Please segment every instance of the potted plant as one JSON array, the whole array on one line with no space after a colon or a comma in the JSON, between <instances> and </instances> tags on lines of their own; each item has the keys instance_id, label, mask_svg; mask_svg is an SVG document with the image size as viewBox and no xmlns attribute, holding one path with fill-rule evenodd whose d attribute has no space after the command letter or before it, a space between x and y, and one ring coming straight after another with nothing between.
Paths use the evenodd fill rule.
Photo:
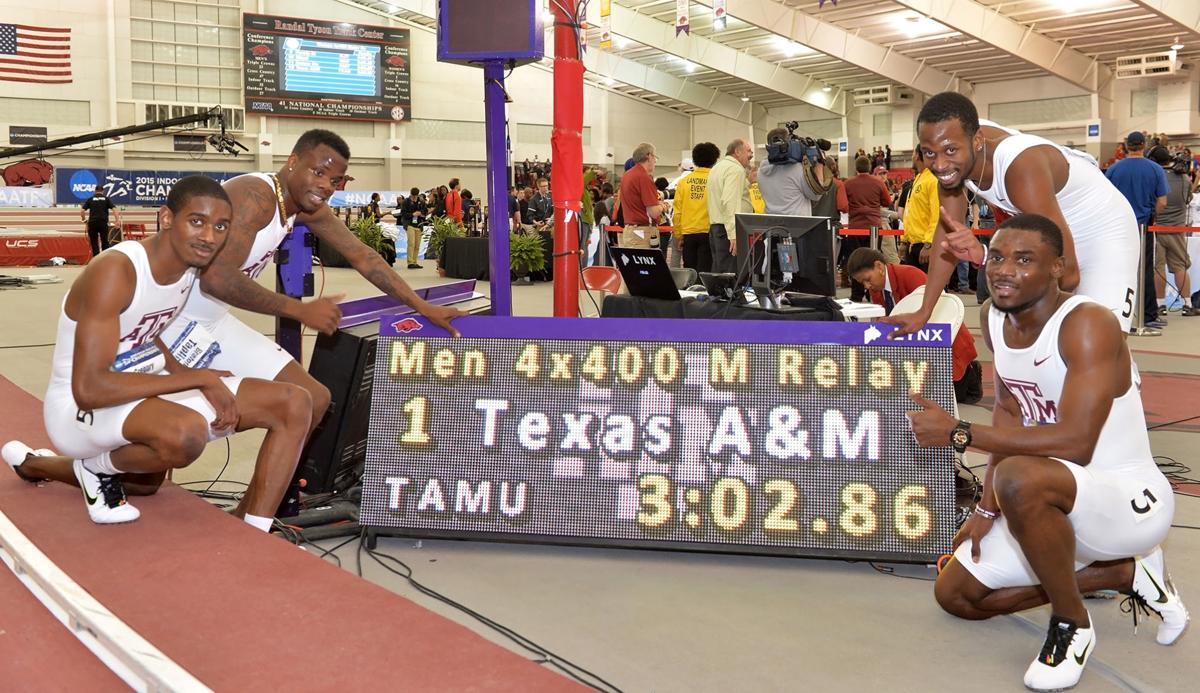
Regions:
<instances>
[{"instance_id":1,"label":"potted plant","mask_svg":"<svg viewBox=\"0 0 1200 693\"><path fill-rule=\"evenodd\" d=\"M509 250L510 260L510 270L515 277L522 277L534 272L540 272L546 268L543 242L538 234L511 233Z\"/></svg>"},{"instance_id":2,"label":"potted plant","mask_svg":"<svg viewBox=\"0 0 1200 693\"><path fill-rule=\"evenodd\" d=\"M460 237L465 235L465 228L450 216L437 216L430 219L432 230L429 241L429 246L437 258L438 266L443 267L443 252L446 239L450 237Z\"/></svg>"},{"instance_id":3,"label":"potted plant","mask_svg":"<svg viewBox=\"0 0 1200 693\"><path fill-rule=\"evenodd\" d=\"M368 215L360 218L352 223L349 228L362 243L381 255L387 260L387 256L384 251L384 237L381 226L374 217ZM393 248L393 261L394 259L394 246Z\"/></svg>"}]
</instances>

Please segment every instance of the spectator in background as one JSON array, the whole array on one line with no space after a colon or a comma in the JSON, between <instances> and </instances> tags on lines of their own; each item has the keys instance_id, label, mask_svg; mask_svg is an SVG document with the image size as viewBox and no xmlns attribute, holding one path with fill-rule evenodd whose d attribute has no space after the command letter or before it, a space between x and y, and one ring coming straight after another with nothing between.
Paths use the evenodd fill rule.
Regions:
<instances>
[{"instance_id":1,"label":"spectator in background","mask_svg":"<svg viewBox=\"0 0 1200 693\"><path fill-rule=\"evenodd\" d=\"M1135 131L1129 134L1124 144L1128 155L1105 171L1106 176L1128 201L1134 212L1138 225L1150 225L1157 212L1161 211L1165 205L1168 188L1166 176L1161 166L1145 158L1144 153L1146 138L1144 133ZM1144 308L1144 326L1162 328L1167 324L1158 314L1153 269L1155 234L1146 233L1143 262L1144 278L1142 293Z\"/></svg>"},{"instance_id":2,"label":"spectator in background","mask_svg":"<svg viewBox=\"0 0 1200 693\"><path fill-rule=\"evenodd\" d=\"M856 158L855 166L857 174L845 182L846 193L849 209L849 224L851 229L867 229L881 226L881 207L890 206L892 199L885 186L879 178L870 174L871 162L865 157ZM849 236L843 238L839 255L844 275L848 275L846 268L846 262L851 252L857 248L864 247L870 242L867 236ZM851 300L857 302L864 301L865 293L863 286L851 277Z\"/></svg>"},{"instance_id":3,"label":"spectator in background","mask_svg":"<svg viewBox=\"0 0 1200 693\"><path fill-rule=\"evenodd\" d=\"M664 207L651 177L658 159L654 145L647 143L641 143L635 149L631 158L634 162L620 182L620 203L624 221L624 232L623 245L650 245L653 238L657 236L657 224L663 213Z\"/></svg>"},{"instance_id":4,"label":"spectator in background","mask_svg":"<svg viewBox=\"0 0 1200 693\"><path fill-rule=\"evenodd\" d=\"M819 200L813 202L813 216L821 216L829 218L834 229L840 229L843 225L842 216L848 213L848 204L843 183L840 179L838 159L832 156L825 159L825 164L831 175L831 184L828 189Z\"/></svg>"},{"instance_id":5,"label":"spectator in background","mask_svg":"<svg viewBox=\"0 0 1200 693\"><path fill-rule=\"evenodd\" d=\"M1160 314L1166 315L1168 307L1165 303L1166 288L1165 271L1171 271L1177 292L1183 301L1182 315L1188 317L1200 314L1200 310L1195 310L1190 304L1191 291L1188 270L1191 264L1186 238L1180 233L1155 233L1156 254L1154 260L1154 279ZM1164 226L1187 226L1189 205L1192 195L1188 168L1177 172L1175 168L1177 161L1165 148L1159 146L1150 151L1146 157L1163 167L1167 181L1168 191L1165 204L1158 215L1157 224Z\"/></svg>"},{"instance_id":6,"label":"spectator in background","mask_svg":"<svg viewBox=\"0 0 1200 693\"><path fill-rule=\"evenodd\" d=\"M654 184L658 192L659 199L663 206L663 213L658 222L659 229L660 247L668 266L672 266L671 259L668 254L672 247L673 235L670 229L673 222L673 192L669 188L670 183L667 178L661 176L654 179ZM677 257L674 266L679 266ZM679 251L677 249L674 254L678 255ZM663 230L664 226L668 230Z\"/></svg>"},{"instance_id":7,"label":"spectator in background","mask_svg":"<svg viewBox=\"0 0 1200 693\"><path fill-rule=\"evenodd\" d=\"M890 145L885 145L884 150L884 165L889 171L892 166L892 150L890 149Z\"/></svg>"},{"instance_id":8,"label":"spectator in background","mask_svg":"<svg viewBox=\"0 0 1200 693\"><path fill-rule=\"evenodd\" d=\"M739 213L751 213L752 209L749 193L749 179L746 171L753 156L753 150L749 142L741 138L731 141L726 149L726 155L714 165L709 175L707 193L707 203L710 220L710 239L714 272L728 273L739 271L736 258L735 215Z\"/></svg>"},{"instance_id":9,"label":"spectator in background","mask_svg":"<svg viewBox=\"0 0 1200 693\"><path fill-rule=\"evenodd\" d=\"M711 170L720 156L720 150L714 143L704 142L693 146L692 157L695 169L677 182L676 189L674 224L675 235L678 236L684 267L694 269L698 272L712 272L712 252L709 240L710 222L707 199L707 185Z\"/></svg>"},{"instance_id":10,"label":"spectator in background","mask_svg":"<svg viewBox=\"0 0 1200 693\"><path fill-rule=\"evenodd\" d=\"M463 190L461 194L461 212L464 226L469 234L474 234L477 225L478 207L473 198L473 194L468 190Z\"/></svg>"},{"instance_id":11,"label":"spectator in background","mask_svg":"<svg viewBox=\"0 0 1200 693\"><path fill-rule=\"evenodd\" d=\"M382 218L382 212L380 206L381 197L378 192L374 192L371 196L370 201L364 210L363 216L377 222Z\"/></svg>"},{"instance_id":12,"label":"spectator in background","mask_svg":"<svg viewBox=\"0 0 1200 693\"><path fill-rule=\"evenodd\" d=\"M423 234L422 230L428 213L427 207L418 188L414 187L410 190L410 196L403 201L400 210L400 223L406 230L406 241L407 269L421 269L422 265L418 264L420 244Z\"/></svg>"},{"instance_id":13,"label":"spectator in background","mask_svg":"<svg viewBox=\"0 0 1200 693\"><path fill-rule=\"evenodd\" d=\"M431 204L433 216L445 216L447 212L446 205L446 197L449 189L445 186L440 186L433 191L433 200Z\"/></svg>"},{"instance_id":14,"label":"spectator in background","mask_svg":"<svg viewBox=\"0 0 1200 693\"><path fill-rule=\"evenodd\" d=\"M599 186L599 200L594 204L593 213L595 223L601 234L593 260L594 264L608 263L607 247L615 243L615 238L608 232L607 227L612 225L614 198L614 192L612 184L606 182Z\"/></svg>"},{"instance_id":15,"label":"spectator in background","mask_svg":"<svg viewBox=\"0 0 1200 693\"><path fill-rule=\"evenodd\" d=\"M759 170L751 164L747 166L747 173L749 185L748 189L751 206L751 211L756 214L761 214L765 212L765 204L758 181Z\"/></svg>"},{"instance_id":16,"label":"spectator in background","mask_svg":"<svg viewBox=\"0 0 1200 693\"><path fill-rule=\"evenodd\" d=\"M463 222L463 210L462 197L459 188L460 182L458 178L453 178L449 181L445 199L446 215L452 218L461 225Z\"/></svg>"},{"instance_id":17,"label":"spectator in background","mask_svg":"<svg viewBox=\"0 0 1200 693\"><path fill-rule=\"evenodd\" d=\"M937 179L927 168L922 157L917 156L912 164L916 174L912 182L910 194L903 204L903 219L904 233L902 238L908 245L905 263L919 268L927 273L933 237L939 222L940 210Z\"/></svg>"},{"instance_id":18,"label":"spectator in background","mask_svg":"<svg viewBox=\"0 0 1200 693\"><path fill-rule=\"evenodd\" d=\"M529 216L535 229L539 231L553 225L553 202L548 178L540 177L537 181L537 189L529 200Z\"/></svg>"},{"instance_id":19,"label":"spectator in background","mask_svg":"<svg viewBox=\"0 0 1200 693\"><path fill-rule=\"evenodd\" d=\"M519 201L520 215L520 227L524 232L531 233L535 231L532 205L533 189L529 187L525 187L522 191Z\"/></svg>"},{"instance_id":20,"label":"spectator in background","mask_svg":"<svg viewBox=\"0 0 1200 693\"><path fill-rule=\"evenodd\" d=\"M521 227L520 206L520 193L516 187L510 185L508 192L508 216L510 220L510 232L518 231Z\"/></svg>"}]
</instances>

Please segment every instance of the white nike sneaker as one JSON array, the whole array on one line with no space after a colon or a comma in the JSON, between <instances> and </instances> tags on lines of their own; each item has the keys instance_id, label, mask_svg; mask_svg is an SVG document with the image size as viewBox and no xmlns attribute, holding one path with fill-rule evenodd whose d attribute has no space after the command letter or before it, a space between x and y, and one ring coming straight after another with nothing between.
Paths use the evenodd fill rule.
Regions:
<instances>
[{"instance_id":1,"label":"white nike sneaker","mask_svg":"<svg viewBox=\"0 0 1200 693\"><path fill-rule=\"evenodd\" d=\"M1094 650L1096 638L1093 628L1080 628L1071 620L1052 616L1046 639L1039 656L1031 663L1024 676L1024 685L1032 691L1059 691L1073 688L1079 681L1088 658Z\"/></svg>"},{"instance_id":2,"label":"white nike sneaker","mask_svg":"<svg viewBox=\"0 0 1200 693\"><path fill-rule=\"evenodd\" d=\"M1136 558L1132 588L1133 596L1160 616L1164 622L1158 628L1156 640L1160 645L1173 645L1186 629L1189 621L1189 614L1165 569L1162 547L1157 547L1146 556Z\"/></svg>"},{"instance_id":3,"label":"white nike sneaker","mask_svg":"<svg viewBox=\"0 0 1200 693\"><path fill-rule=\"evenodd\" d=\"M13 440L6 443L0 450L0 456L14 471L22 480L31 483L38 483L48 480L43 478L32 477L22 471L21 467L29 456L55 456L54 451L47 449L39 449L35 450L20 441Z\"/></svg>"},{"instance_id":4,"label":"white nike sneaker","mask_svg":"<svg viewBox=\"0 0 1200 693\"><path fill-rule=\"evenodd\" d=\"M136 521L140 516L140 511L127 502L125 492L119 475L98 474L87 469L82 460L76 459L73 465L74 472L88 506L88 512L92 521L99 524L112 524Z\"/></svg>"}]
</instances>

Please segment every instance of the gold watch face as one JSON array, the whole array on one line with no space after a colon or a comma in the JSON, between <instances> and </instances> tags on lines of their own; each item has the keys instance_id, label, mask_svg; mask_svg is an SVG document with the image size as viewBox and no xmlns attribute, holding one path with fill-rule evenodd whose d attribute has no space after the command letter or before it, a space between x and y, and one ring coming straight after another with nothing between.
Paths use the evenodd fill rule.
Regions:
<instances>
[{"instance_id":1,"label":"gold watch face","mask_svg":"<svg viewBox=\"0 0 1200 693\"><path fill-rule=\"evenodd\" d=\"M952 431L951 439L953 444L959 447L965 447L969 442L969 432L963 429L956 429Z\"/></svg>"}]
</instances>

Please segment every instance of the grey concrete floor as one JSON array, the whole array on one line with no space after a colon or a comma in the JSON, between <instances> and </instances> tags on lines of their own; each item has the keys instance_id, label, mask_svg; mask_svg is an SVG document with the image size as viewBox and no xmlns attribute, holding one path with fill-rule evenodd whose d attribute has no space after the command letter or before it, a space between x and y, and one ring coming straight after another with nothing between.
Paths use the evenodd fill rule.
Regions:
<instances>
[{"instance_id":1,"label":"grey concrete floor","mask_svg":"<svg viewBox=\"0 0 1200 693\"><path fill-rule=\"evenodd\" d=\"M898 565L889 576L864 563L709 554L380 538L379 550L408 564L416 580L514 630L628 691L761 691L885 689L899 691L933 690L998 691L1022 689L1021 674L1041 645L1049 613L1045 608L983 622L960 621L941 612L932 599L930 567ZM1195 691L1200 677L1200 640L1192 632L1170 649L1154 643L1155 622L1145 623L1137 631L1115 601L1088 601L1099 642L1078 690ZM80 268L3 269L1 275L55 274L65 281L25 290L0 291L0 374L40 398L45 392L59 305ZM1142 371L1198 375L1200 320L1173 315L1162 337L1129 340ZM261 436L251 432L234 437L227 469L225 445L214 443L198 462L176 474L176 482L215 479L248 481ZM1167 543L1168 566L1184 599L1200 606L1200 530L1173 528ZM362 570L366 578L450 618L511 649L528 654L507 639L464 614L426 596L363 554ZM1197 433L1166 430L1150 433L1154 452L1195 467ZM514 313L524 316L552 315L550 284L513 286ZM345 293L351 299L378 293L349 269L328 269L317 280L327 294ZM1200 499L1179 496L1175 523L1200 527ZM440 283L430 261L423 270L397 270L416 287ZM334 552L347 570L355 570L357 541ZM272 319L242 314L245 321L265 333L274 333ZM973 421L988 421L989 411L968 405L962 414ZM968 325L978 333L978 312L968 309ZM984 458L971 453L967 463L981 465ZM330 548L341 540L320 542Z\"/></svg>"}]
</instances>

